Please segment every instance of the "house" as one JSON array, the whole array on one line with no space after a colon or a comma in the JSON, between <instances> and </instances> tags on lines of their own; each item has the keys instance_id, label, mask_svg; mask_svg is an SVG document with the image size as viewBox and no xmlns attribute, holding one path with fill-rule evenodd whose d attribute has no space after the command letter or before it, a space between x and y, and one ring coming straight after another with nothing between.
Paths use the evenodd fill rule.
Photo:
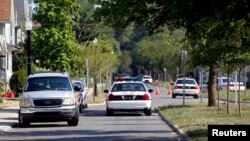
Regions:
<instances>
[{"instance_id":1,"label":"house","mask_svg":"<svg viewBox=\"0 0 250 141\"><path fill-rule=\"evenodd\" d=\"M4 84L5 86L4 91L10 90L9 89L9 81L13 73L12 68L12 54L13 52L18 50L18 45L23 39L24 33L22 32L22 28L24 28L25 12L25 6L27 2L27 0L0 0L0 82Z\"/></svg>"}]
</instances>

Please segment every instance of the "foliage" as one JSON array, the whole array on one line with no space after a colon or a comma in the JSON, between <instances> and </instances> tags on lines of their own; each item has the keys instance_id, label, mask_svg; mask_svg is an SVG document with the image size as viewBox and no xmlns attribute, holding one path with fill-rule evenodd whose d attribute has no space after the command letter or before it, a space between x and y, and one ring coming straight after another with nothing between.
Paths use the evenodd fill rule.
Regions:
<instances>
[{"instance_id":1,"label":"foliage","mask_svg":"<svg viewBox=\"0 0 250 141\"><path fill-rule=\"evenodd\" d=\"M123 51L123 53L120 58L122 58L120 60L121 62L119 68L119 70L117 70L121 73L119 74L124 73L130 73L131 71L131 67L130 69L132 62L132 60L131 55L129 51Z\"/></svg>"},{"instance_id":2,"label":"foliage","mask_svg":"<svg viewBox=\"0 0 250 141\"><path fill-rule=\"evenodd\" d=\"M232 57L227 63L231 68L235 68L235 64L245 64L249 61L246 54L248 54L249 36L249 23L248 25L250 17L249 14L250 9L249 2L244 0L230 0L226 1L210 0L191 0L185 1L181 0L147 1L149 0L141 1L132 1L113 0L109 1L101 1L102 6L96 13L98 20L103 20L115 26L120 26L124 27L133 22L140 23L145 23L145 25L151 32L162 31L162 27L166 25L171 29L182 26L187 29L187 36L189 39L189 49L191 56L190 64L194 66L202 64L210 67L209 85L209 106L215 106L214 92L213 89L215 74L214 76L215 69L222 64L220 64L225 56ZM238 57L231 56L236 53Z\"/></svg>"},{"instance_id":3,"label":"foliage","mask_svg":"<svg viewBox=\"0 0 250 141\"><path fill-rule=\"evenodd\" d=\"M16 97L18 96L16 90L18 88L22 88L24 84L26 79L26 75L27 75L25 71L24 70L20 70L18 71L13 73L13 74L10 79L10 87L13 92L14 92Z\"/></svg>"},{"instance_id":4,"label":"foliage","mask_svg":"<svg viewBox=\"0 0 250 141\"><path fill-rule=\"evenodd\" d=\"M40 24L40 27L34 30L32 37L33 41L32 40L33 53L35 57L38 61L37 66L47 69L65 71L76 66L71 65L75 63L71 59L74 55L74 53L77 47L75 37L72 29L74 23L78 18L78 11L77 0L62 0L58 1L50 0L34 0L34 2L39 5L35 9L36 14L33 16L34 20Z\"/></svg>"},{"instance_id":5,"label":"foliage","mask_svg":"<svg viewBox=\"0 0 250 141\"><path fill-rule=\"evenodd\" d=\"M133 58L134 62L132 62L138 66L141 65L145 67L146 68L141 69L142 72L152 70L150 69L156 68L160 68L162 72L165 67L168 73L174 73L176 69L177 66L181 67L181 49L183 48L184 42L183 44L183 40L185 37L185 30L181 29L177 29L179 30L171 31L167 30L164 32L152 35L144 38L138 43L136 48L133 51Z\"/></svg>"},{"instance_id":6,"label":"foliage","mask_svg":"<svg viewBox=\"0 0 250 141\"><path fill-rule=\"evenodd\" d=\"M96 24L93 18L94 10L95 12L94 3L90 0L80 0L79 3L80 7L79 8L79 12L80 18L75 27L74 28L74 29L78 43L86 47L89 43L91 41L96 37L95 33L93 33L93 30L96 26Z\"/></svg>"}]
</instances>

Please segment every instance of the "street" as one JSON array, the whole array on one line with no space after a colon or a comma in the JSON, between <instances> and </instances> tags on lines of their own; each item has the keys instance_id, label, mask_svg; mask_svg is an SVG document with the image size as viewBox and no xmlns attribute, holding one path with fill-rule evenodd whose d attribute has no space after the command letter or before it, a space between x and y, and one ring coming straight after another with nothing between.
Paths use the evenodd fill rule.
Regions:
<instances>
[{"instance_id":1,"label":"street","mask_svg":"<svg viewBox=\"0 0 250 141\"><path fill-rule=\"evenodd\" d=\"M112 116L106 116L105 109L105 104L98 105L90 105L88 109L85 109L83 113L80 116L80 121L77 127L69 127L66 122L37 123L32 123L30 127L24 128L14 127L11 131L0 136L0 141L18 140L22 141L35 140L58 140L62 141L71 140L79 140L102 141L118 141L116 140L125 141L131 140L156 141L177 141L180 137L163 121L162 121L158 113L153 110L152 116L146 116L141 112L133 112L129 113L121 112L117 112ZM155 89L152 94L153 98L153 105L156 106L174 104L182 104L182 97L178 97L174 99L167 95L167 92L165 88L159 88L160 92L159 96L155 96ZM191 97L187 97L186 102L193 101L200 102L200 99L194 99ZM153 87L154 89L157 87Z\"/></svg>"}]
</instances>

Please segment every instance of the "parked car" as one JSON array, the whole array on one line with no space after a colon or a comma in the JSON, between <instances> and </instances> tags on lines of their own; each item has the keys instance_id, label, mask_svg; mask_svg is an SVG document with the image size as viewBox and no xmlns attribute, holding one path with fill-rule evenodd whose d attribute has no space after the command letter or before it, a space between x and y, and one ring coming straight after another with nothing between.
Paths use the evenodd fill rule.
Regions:
<instances>
[{"instance_id":1,"label":"parked car","mask_svg":"<svg viewBox=\"0 0 250 141\"><path fill-rule=\"evenodd\" d=\"M142 80L144 83L148 83L152 84L153 82L153 80L151 76L149 75L144 75L142 76Z\"/></svg>"},{"instance_id":2,"label":"parked car","mask_svg":"<svg viewBox=\"0 0 250 141\"><path fill-rule=\"evenodd\" d=\"M200 88L195 79L191 78L185 78L185 81L184 80L184 78L178 78L173 84L172 82L173 87L172 94L172 98L176 98L176 96L183 96L184 92L183 94L184 90L183 92L184 87L184 83L185 83L185 96L193 96L196 100L199 97L200 93Z\"/></svg>"},{"instance_id":3,"label":"parked car","mask_svg":"<svg viewBox=\"0 0 250 141\"><path fill-rule=\"evenodd\" d=\"M151 114L152 103L151 94L153 91L152 89L148 89L144 83L142 82L114 82L109 90L104 90L105 93L107 93L106 98L106 115L108 116L112 115L116 111L143 111L145 115L146 115L150 116Z\"/></svg>"},{"instance_id":4,"label":"parked car","mask_svg":"<svg viewBox=\"0 0 250 141\"><path fill-rule=\"evenodd\" d=\"M85 87L83 83L83 80L79 79L74 79L72 80L73 86L76 86L80 88L81 97L82 97L79 108L80 114L82 111L82 109L88 108L88 88Z\"/></svg>"},{"instance_id":5,"label":"parked car","mask_svg":"<svg viewBox=\"0 0 250 141\"><path fill-rule=\"evenodd\" d=\"M218 77L218 89L222 90L226 90L227 88L228 87L230 91L232 91L239 90L239 86L240 84L240 89L242 91L246 90L245 86L243 82L235 82L235 80L231 78L228 79L227 77ZM228 82L229 79L229 84Z\"/></svg>"},{"instance_id":6,"label":"parked car","mask_svg":"<svg viewBox=\"0 0 250 141\"><path fill-rule=\"evenodd\" d=\"M48 72L46 73L37 73L29 75L26 80L23 90L19 92L20 93L20 105L18 117L19 125L22 127L29 126L31 122L42 122L47 121L45 122L67 121L69 126L78 126L79 116L80 91L79 87L73 87L73 86L68 75L64 73L54 72Z\"/></svg>"}]
</instances>

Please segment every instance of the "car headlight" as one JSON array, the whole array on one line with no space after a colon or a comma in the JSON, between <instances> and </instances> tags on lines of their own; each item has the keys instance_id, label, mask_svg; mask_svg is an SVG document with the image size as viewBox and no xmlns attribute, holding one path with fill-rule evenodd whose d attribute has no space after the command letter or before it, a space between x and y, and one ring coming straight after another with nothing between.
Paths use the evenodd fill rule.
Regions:
<instances>
[{"instance_id":1,"label":"car headlight","mask_svg":"<svg viewBox=\"0 0 250 141\"><path fill-rule=\"evenodd\" d=\"M20 103L21 105L19 106L24 107L33 107L33 103L31 99L23 99Z\"/></svg>"},{"instance_id":2,"label":"car headlight","mask_svg":"<svg viewBox=\"0 0 250 141\"><path fill-rule=\"evenodd\" d=\"M75 99L73 98L65 98L63 102L63 105L74 105L75 103Z\"/></svg>"}]
</instances>

